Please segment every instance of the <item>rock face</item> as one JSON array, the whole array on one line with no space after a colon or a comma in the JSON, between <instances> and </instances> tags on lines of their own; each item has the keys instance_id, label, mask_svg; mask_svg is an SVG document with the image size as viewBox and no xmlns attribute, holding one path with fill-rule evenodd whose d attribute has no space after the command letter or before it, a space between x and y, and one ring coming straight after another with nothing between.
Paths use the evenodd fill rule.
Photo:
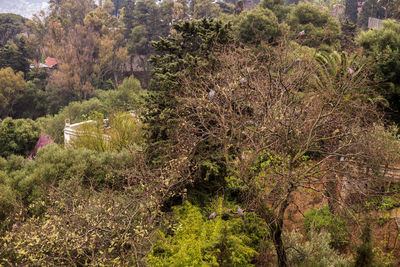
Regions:
<instances>
[{"instance_id":1,"label":"rock face","mask_svg":"<svg viewBox=\"0 0 400 267\"><path fill-rule=\"evenodd\" d=\"M31 18L33 14L37 13L41 10L46 10L48 6L48 0L1 0L0 3L0 13L12 13L21 15L27 18Z\"/></svg>"}]
</instances>

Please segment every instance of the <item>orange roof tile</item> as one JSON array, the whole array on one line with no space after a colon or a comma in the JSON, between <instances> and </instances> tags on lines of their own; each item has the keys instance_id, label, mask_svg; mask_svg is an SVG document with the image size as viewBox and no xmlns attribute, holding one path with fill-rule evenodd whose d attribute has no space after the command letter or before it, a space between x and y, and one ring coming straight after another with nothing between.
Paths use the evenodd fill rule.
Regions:
<instances>
[{"instance_id":1,"label":"orange roof tile","mask_svg":"<svg viewBox=\"0 0 400 267\"><path fill-rule=\"evenodd\" d=\"M51 68L52 67L53 67L58 64L57 60L55 58L47 57L45 60L45 65Z\"/></svg>"}]
</instances>

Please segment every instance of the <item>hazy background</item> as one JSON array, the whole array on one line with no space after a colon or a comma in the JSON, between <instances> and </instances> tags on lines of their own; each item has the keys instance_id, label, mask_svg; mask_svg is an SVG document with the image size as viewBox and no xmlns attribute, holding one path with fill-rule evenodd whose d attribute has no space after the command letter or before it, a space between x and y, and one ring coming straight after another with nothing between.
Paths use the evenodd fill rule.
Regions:
<instances>
[{"instance_id":1,"label":"hazy background","mask_svg":"<svg viewBox=\"0 0 400 267\"><path fill-rule=\"evenodd\" d=\"M34 13L38 13L41 9L46 9L48 6L48 0L0 0L0 13L12 13L19 14L25 17L30 18L31 18Z\"/></svg>"}]
</instances>

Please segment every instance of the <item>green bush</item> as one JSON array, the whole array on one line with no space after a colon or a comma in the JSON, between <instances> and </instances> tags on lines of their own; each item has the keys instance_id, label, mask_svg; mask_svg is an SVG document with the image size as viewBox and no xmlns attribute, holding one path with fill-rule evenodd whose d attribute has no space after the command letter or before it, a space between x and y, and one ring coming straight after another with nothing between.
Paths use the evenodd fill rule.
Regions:
<instances>
[{"instance_id":1,"label":"green bush","mask_svg":"<svg viewBox=\"0 0 400 267\"><path fill-rule=\"evenodd\" d=\"M308 240L303 243L303 235L294 231L288 234L285 234L285 243L288 248L287 250L288 266L321 267L327 267L350 266L350 262L348 258L346 258L341 255L331 247L332 240L331 236L332 235L325 231L316 232L313 228L308 232Z\"/></svg>"},{"instance_id":2,"label":"green bush","mask_svg":"<svg viewBox=\"0 0 400 267\"><path fill-rule=\"evenodd\" d=\"M257 8L247 12L245 12L240 15L240 19L237 27L239 32L239 36L242 42L247 43L253 43L257 44L263 41L267 41L277 37L281 34L280 32L278 20L274 13L271 10L262 8Z\"/></svg>"},{"instance_id":3,"label":"green bush","mask_svg":"<svg viewBox=\"0 0 400 267\"><path fill-rule=\"evenodd\" d=\"M266 232L263 226L253 214L246 213L244 219L240 218L229 218L225 219L218 215L214 220L206 220L208 216L203 214L198 207L187 202L182 206L176 207L174 212L175 224L172 225L171 234L160 232L158 241L154 245L152 250L148 257L148 263L152 266L251 266L258 249L260 243Z\"/></svg>"},{"instance_id":4,"label":"green bush","mask_svg":"<svg viewBox=\"0 0 400 267\"><path fill-rule=\"evenodd\" d=\"M383 197L381 204L378 209L381 210L390 210L396 208L400 206L400 202L393 199L394 198L388 197Z\"/></svg>"},{"instance_id":5,"label":"green bush","mask_svg":"<svg viewBox=\"0 0 400 267\"><path fill-rule=\"evenodd\" d=\"M17 202L15 193L9 185L4 184L0 184L0 193L1 191L0 198L0 222L5 220L10 213L14 210L17 205ZM0 173L0 177L1 179L1 175Z\"/></svg>"},{"instance_id":6,"label":"green bush","mask_svg":"<svg viewBox=\"0 0 400 267\"><path fill-rule=\"evenodd\" d=\"M0 198L0 222L4 219L13 207L17 204L17 200L23 205L27 207L33 203L32 209L28 208L29 212L34 215L40 215L46 203L42 205L38 205L42 200L46 198L48 191L52 188L64 188L76 185L76 186L86 188L92 188L96 190L109 188L120 189L124 186L124 182L121 172L133 165L133 160L131 154L125 150L118 153L106 152L100 153L86 149L63 149L54 143L40 149L34 161L30 161L19 156L15 156L11 157L7 160L0 158L0 188L3 195Z\"/></svg>"},{"instance_id":7,"label":"green bush","mask_svg":"<svg viewBox=\"0 0 400 267\"><path fill-rule=\"evenodd\" d=\"M149 225L144 229L140 224L146 213L140 211L140 201L133 202L134 195L123 193L105 191L97 192L90 190L80 190L74 192L73 197L66 191L51 197L44 215L40 217L35 216L28 218L24 221L19 223L17 228L0 236L2 247L0 251L0 265L37 266L135 266L145 253L141 251L150 247L147 236Z\"/></svg>"},{"instance_id":8,"label":"green bush","mask_svg":"<svg viewBox=\"0 0 400 267\"><path fill-rule=\"evenodd\" d=\"M344 221L340 216L336 216L332 214L327 206L325 206L320 209L315 209L307 211L305 215L304 222L305 232L308 233L313 229L318 233L323 230L327 231L331 235L332 239L330 244L333 248L337 248L339 249L343 248L349 244L350 237Z\"/></svg>"},{"instance_id":9,"label":"green bush","mask_svg":"<svg viewBox=\"0 0 400 267\"><path fill-rule=\"evenodd\" d=\"M34 121L30 119L20 119L14 120L10 118L5 119L0 121L0 157L7 157L13 154L19 155L26 156L31 152L40 136L41 130L39 124Z\"/></svg>"},{"instance_id":10,"label":"green bush","mask_svg":"<svg viewBox=\"0 0 400 267\"><path fill-rule=\"evenodd\" d=\"M80 130L88 134L73 139L72 146L76 148L80 147L98 151L120 151L124 149L131 151L136 151L141 150L144 143L144 134L143 125L140 120L128 113L119 112L109 117L107 124L109 128L106 133L109 138L107 139L104 138L105 130L104 132L103 118L102 114L96 114L97 116L90 119L96 120L96 123L90 124L85 124L81 126Z\"/></svg>"},{"instance_id":11,"label":"green bush","mask_svg":"<svg viewBox=\"0 0 400 267\"><path fill-rule=\"evenodd\" d=\"M141 89L140 82L132 76L129 77L124 79L121 85L116 90L100 91L99 90L98 97L100 101L106 108L106 113L113 113L121 111L129 111L133 110L139 114L139 112L143 104L143 99L147 92Z\"/></svg>"},{"instance_id":12,"label":"green bush","mask_svg":"<svg viewBox=\"0 0 400 267\"><path fill-rule=\"evenodd\" d=\"M287 18L287 22L294 38L303 45L319 48L323 45L333 46L338 39L339 39L341 31L339 22L329 14L328 10L322 10L316 6L309 3L300 3L294 8L293 8ZM296 38L299 32L304 30L306 35Z\"/></svg>"}]
</instances>

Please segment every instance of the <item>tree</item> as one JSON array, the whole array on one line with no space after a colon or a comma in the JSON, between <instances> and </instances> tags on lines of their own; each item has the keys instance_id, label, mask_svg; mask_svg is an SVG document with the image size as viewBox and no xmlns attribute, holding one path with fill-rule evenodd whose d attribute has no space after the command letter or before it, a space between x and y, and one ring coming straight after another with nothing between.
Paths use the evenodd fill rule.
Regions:
<instances>
[{"instance_id":1,"label":"tree","mask_svg":"<svg viewBox=\"0 0 400 267\"><path fill-rule=\"evenodd\" d=\"M268 9L272 11L281 22L285 17L289 9L283 6L285 1L283 0L261 0L258 6L262 8Z\"/></svg>"},{"instance_id":2,"label":"tree","mask_svg":"<svg viewBox=\"0 0 400 267\"><path fill-rule=\"evenodd\" d=\"M98 55L94 57L95 64L94 69L96 73L97 85L113 77L114 84L118 87L120 78L127 62L126 58L128 52L124 45L123 35L118 26L118 20L110 14L105 5L99 7L87 15L84 21L86 27L93 28L94 32L100 33L94 37L98 38L95 42ZM111 5L108 9L112 9Z\"/></svg>"},{"instance_id":3,"label":"tree","mask_svg":"<svg viewBox=\"0 0 400 267\"><path fill-rule=\"evenodd\" d=\"M220 8L218 4L217 4L212 0L197 0L193 1L190 1L190 9L193 19L210 18L216 18L221 13Z\"/></svg>"},{"instance_id":4,"label":"tree","mask_svg":"<svg viewBox=\"0 0 400 267\"><path fill-rule=\"evenodd\" d=\"M46 56L43 48L47 45L48 37L49 21L46 16L46 14L43 10L37 14L33 15L32 19L27 22L27 26L29 30L28 33L30 34L28 40L28 46L31 47L30 51L31 57L36 62L40 62L43 56Z\"/></svg>"},{"instance_id":5,"label":"tree","mask_svg":"<svg viewBox=\"0 0 400 267\"><path fill-rule=\"evenodd\" d=\"M176 34L172 35L153 44L157 53L151 60L155 67L154 72L154 78L149 86L152 92L147 100L147 104L145 116L145 122L148 123L149 131L149 144L153 149L149 156L154 163L161 164L163 163L159 160L168 154L169 147L173 141L171 138L171 130L175 128L177 123L176 102L174 93L180 89L178 77L179 72L183 71L188 65L195 64L203 64L209 67L209 71L213 69L215 63L213 54L219 47L232 41L232 31L229 24L224 24L218 21L204 19L197 21L190 21L173 25Z\"/></svg>"},{"instance_id":6,"label":"tree","mask_svg":"<svg viewBox=\"0 0 400 267\"><path fill-rule=\"evenodd\" d=\"M164 37L168 35L172 21L173 3L169 1L165 1L165 3L157 4L155 0L140 0L138 1L128 1L123 11L122 20L124 24L123 32L127 45L130 61L131 72L137 67L142 68L145 74L144 83L147 84L150 78L150 66L147 61L154 50L150 42L159 40L160 37Z\"/></svg>"},{"instance_id":7,"label":"tree","mask_svg":"<svg viewBox=\"0 0 400 267\"><path fill-rule=\"evenodd\" d=\"M50 110L53 114L58 111L60 107L65 106L70 102L74 100L78 100L87 99L94 94L93 78L95 58L94 58L97 45L97 34L92 27L87 27L80 25L76 25L73 30L71 29L67 38L63 38L59 45L54 45L52 48L59 63L57 69L53 72L49 78L49 82L46 89L50 102Z\"/></svg>"},{"instance_id":8,"label":"tree","mask_svg":"<svg viewBox=\"0 0 400 267\"><path fill-rule=\"evenodd\" d=\"M114 5L114 9L112 13L114 16L119 17L120 15L120 11L124 6L126 4L126 0L112 0L112 1Z\"/></svg>"},{"instance_id":9,"label":"tree","mask_svg":"<svg viewBox=\"0 0 400 267\"><path fill-rule=\"evenodd\" d=\"M77 24L83 25L84 19L89 12L95 8L95 2L92 0L84 0L80 1L70 0L54 0L50 1L49 12L47 19L53 21L57 21L61 23L63 29L66 31L74 28L73 26Z\"/></svg>"},{"instance_id":10,"label":"tree","mask_svg":"<svg viewBox=\"0 0 400 267\"><path fill-rule=\"evenodd\" d=\"M21 37L16 44L11 42L5 45L0 51L0 68L4 68L11 67L15 71L28 72L30 64L28 60L29 56L27 50L25 37Z\"/></svg>"},{"instance_id":11,"label":"tree","mask_svg":"<svg viewBox=\"0 0 400 267\"><path fill-rule=\"evenodd\" d=\"M357 41L363 48L367 57L372 61L371 65L374 66L374 79L381 84L378 87L378 91L389 101L390 107L389 113L394 120L398 122L398 116L397 114L400 107L398 103L400 98L400 78L398 74L400 70L400 24L393 20L388 20L383 22L383 27L379 29L374 29L366 32L362 32L357 38Z\"/></svg>"},{"instance_id":12,"label":"tree","mask_svg":"<svg viewBox=\"0 0 400 267\"><path fill-rule=\"evenodd\" d=\"M50 39L49 50L58 62L58 67L50 76L47 90L51 104L50 109L52 113L57 112L59 108L66 105L73 100L84 100L94 95L95 89L103 86L105 81L113 78L115 86L118 86L126 61L127 50L123 46L123 36L119 31L117 19L110 14L104 6L99 6L98 8L88 13L84 19L83 25L77 24L65 30L60 22L54 22L50 24L52 35Z\"/></svg>"},{"instance_id":13,"label":"tree","mask_svg":"<svg viewBox=\"0 0 400 267\"><path fill-rule=\"evenodd\" d=\"M0 48L5 45L6 45L9 40L15 41L14 38L20 33L24 30L26 19L19 15L15 14L0 14Z\"/></svg>"},{"instance_id":14,"label":"tree","mask_svg":"<svg viewBox=\"0 0 400 267\"><path fill-rule=\"evenodd\" d=\"M9 68L0 69L0 118L6 117L14 113L14 108L16 104L22 96L27 85L23 77L23 72L14 73L13 69Z\"/></svg>"},{"instance_id":15,"label":"tree","mask_svg":"<svg viewBox=\"0 0 400 267\"><path fill-rule=\"evenodd\" d=\"M170 135L173 145L170 149L172 168L181 177L178 181L215 180L226 193L228 189L241 192L241 201L246 204L246 209L252 210L269 225L270 235L276 250L279 266L287 266L286 249L282 239L283 223L286 209L291 204L293 192L303 189L310 189L322 193L317 187L337 178L331 175L342 173L343 169L340 159L348 157L362 165L375 156L365 147L364 138L373 132L373 123L381 124L381 117L375 104L368 100L370 96L367 73L359 69L353 74L348 73L348 65L344 64L333 72L330 67L323 64L316 64L312 58L306 57L306 50L282 42L274 49L266 48L262 52L253 54L245 49L226 50L217 56L218 62L213 72L200 64L187 69L180 77L181 88L174 91L178 120L176 128ZM215 171L213 175L204 176L205 161L210 167L210 156L219 153L219 162L210 168ZM217 165L225 167L226 172L218 173Z\"/></svg>"},{"instance_id":16,"label":"tree","mask_svg":"<svg viewBox=\"0 0 400 267\"><path fill-rule=\"evenodd\" d=\"M347 19L351 22L355 24L357 22L358 12L357 7L358 9L358 2L360 1L354 0L346 0L345 5L345 14Z\"/></svg>"},{"instance_id":17,"label":"tree","mask_svg":"<svg viewBox=\"0 0 400 267\"><path fill-rule=\"evenodd\" d=\"M28 118L35 119L46 115L47 111L47 101L45 92L41 85L42 81L37 78L28 81L25 89L18 100L13 109L13 113L11 114L13 118Z\"/></svg>"},{"instance_id":18,"label":"tree","mask_svg":"<svg viewBox=\"0 0 400 267\"><path fill-rule=\"evenodd\" d=\"M340 36L341 31L339 22L329 14L327 10L321 10L316 6L309 3L301 3L294 8L293 8L287 19L288 24L292 33L292 37L296 38L297 42L310 47L320 47L324 45L332 46L337 41Z\"/></svg>"},{"instance_id":19,"label":"tree","mask_svg":"<svg viewBox=\"0 0 400 267\"><path fill-rule=\"evenodd\" d=\"M240 19L238 23L237 28L239 32L239 36L241 41L247 43L259 44L262 41L271 41L280 35L280 31L278 21L276 17L273 12L268 9L262 8L257 8L248 12L244 12L240 14Z\"/></svg>"},{"instance_id":20,"label":"tree","mask_svg":"<svg viewBox=\"0 0 400 267\"><path fill-rule=\"evenodd\" d=\"M0 121L0 157L7 157L14 154L17 155L27 156L35 146L36 143L39 138L41 131L39 126L36 122L29 119L22 119L14 120L10 118L5 119Z\"/></svg>"}]
</instances>

